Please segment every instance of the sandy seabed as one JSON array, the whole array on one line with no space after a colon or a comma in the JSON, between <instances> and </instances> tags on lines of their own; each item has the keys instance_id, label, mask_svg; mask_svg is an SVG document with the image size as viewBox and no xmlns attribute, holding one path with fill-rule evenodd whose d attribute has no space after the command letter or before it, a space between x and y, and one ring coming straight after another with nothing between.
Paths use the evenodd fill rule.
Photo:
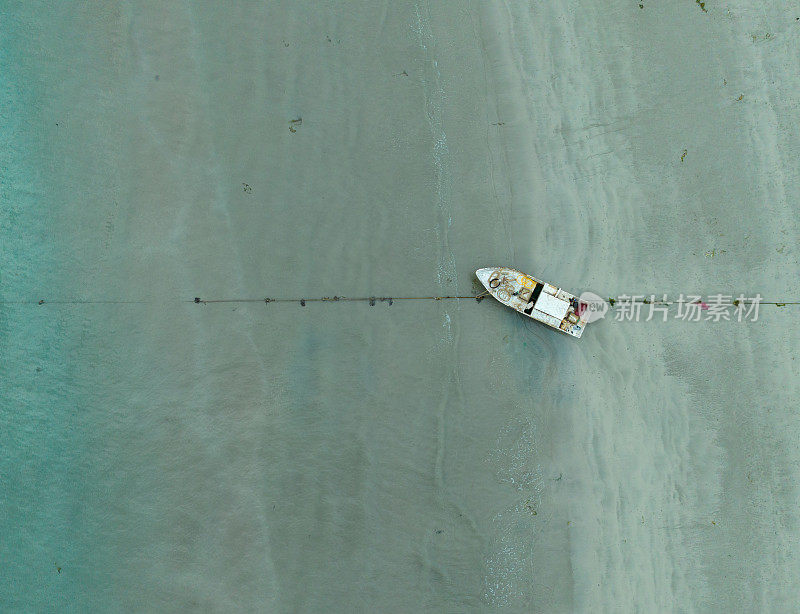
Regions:
<instances>
[{"instance_id":1,"label":"sandy seabed","mask_svg":"<svg viewBox=\"0 0 800 614\"><path fill-rule=\"evenodd\" d=\"M187 2L72 6L26 3L3 8L3 140L0 224L1 471L4 506L0 600L12 610L241 611L363 611L720 612L793 611L798 599L798 387L796 306L762 305L757 321L617 321L610 315L576 340L527 321L492 301L194 303L202 299L442 296L476 293L475 268L510 265L576 293L761 296L774 303L798 301L798 17L785 4L692 2L320 2L296 1L229 5Z\"/></svg>"}]
</instances>

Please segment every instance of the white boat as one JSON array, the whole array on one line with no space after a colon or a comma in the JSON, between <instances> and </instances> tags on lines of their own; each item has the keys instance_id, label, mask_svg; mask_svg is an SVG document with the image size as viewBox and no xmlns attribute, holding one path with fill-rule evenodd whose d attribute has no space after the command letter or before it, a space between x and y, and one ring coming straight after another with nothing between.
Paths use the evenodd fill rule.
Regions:
<instances>
[{"instance_id":1,"label":"white boat","mask_svg":"<svg viewBox=\"0 0 800 614\"><path fill-rule=\"evenodd\" d=\"M561 289L532 277L514 269L503 267L490 267L477 270L476 275L492 296L505 305L531 318L578 338L582 335L589 316L588 308L575 296Z\"/></svg>"}]
</instances>

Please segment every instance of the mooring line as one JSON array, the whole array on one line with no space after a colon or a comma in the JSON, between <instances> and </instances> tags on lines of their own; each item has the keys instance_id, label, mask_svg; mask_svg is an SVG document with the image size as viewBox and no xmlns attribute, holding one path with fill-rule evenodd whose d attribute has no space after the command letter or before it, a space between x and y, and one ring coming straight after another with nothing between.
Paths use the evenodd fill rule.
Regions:
<instances>
[{"instance_id":1,"label":"mooring line","mask_svg":"<svg viewBox=\"0 0 800 614\"><path fill-rule=\"evenodd\" d=\"M302 306L309 302L369 302L371 306L379 302L386 302L390 305L395 301L443 300L466 299L474 299L478 301L482 300L490 292L486 291L478 295L450 295L440 296L382 297L378 296L364 297L349 297L341 296L306 298L265 298L257 299L253 298L245 299L203 299L195 296L194 303L202 304L225 303L257 303L262 302L266 304L273 303L300 303Z\"/></svg>"},{"instance_id":2,"label":"mooring line","mask_svg":"<svg viewBox=\"0 0 800 614\"><path fill-rule=\"evenodd\" d=\"M387 302L391 304L395 301L474 299L479 302L490 292L486 291L477 295L414 296L408 297L383 297L379 296L363 297L347 297L343 296L300 298L243 298L205 299L198 297L191 299L143 300L106 300L84 299L49 299L27 300L0 300L0 305L39 305L116 304L145 304L184 303L209 304L222 303L299 303L303 305L308 302L369 302L374 305L378 302Z\"/></svg>"},{"instance_id":3,"label":"mooring line","mask_svg":"<svg viewBox=\"0 0 800 614\"><path fill-rule=\"evenodd\" d=\"M391 305L394 301L453 300L473 299L479 302L491 293L488 290L476 295L411 296L395 297L376 296L364 297L348 297L342 296L301 298L288 298L284 297L205 299L198 297L191 299L139 300L49 299L27 300L0 300L0 305L53 305L106 304L116 305L131 304L142 304L189 303L202 304L247 303L298 303L304 307L306 303L331 302L368 302L372 306L380 302ZM616 298L611 297L603 299L613 307L617 304L632 304L674 305L705 304L702 298L691 301L650 300L647 296L637 295L623 295ZM733 300L725 303L714 303L715 306L736 306L741 303L746 304L772 305L782 307L793 305L800 305L800 301L765 301L753 297ZM692 294L691 299L697 298Z\"/></svg>"},{"instance_id":4,"label":"mooring line","mask_svg":"<svg viewBox=\"0 0 800 614\"><path fill-rule=\"evenodd\" d=\"M307 298L291 298L205 299L196 296L192 302L200 304L227 303L299 303L303 305L309 302L369 302L372 306L379 302L387 302L391 305L395 301L436 300L474 299L479 302L491 292L487 290L477 295L420 296L414 297L346 297L342 296ZM645 295L622 295L617 298L610 297L604 300L609 303L612 307L617 304L647 304L662 305L691 304L705 304L700 296L699 300L687 301L651 300ZM757 302L761 305L774 305L782 307L789 305L800 305L800 301L770 301L758 300L754 297L733 300L728 303L716 303L714 304L736 306L740 303L749 304ZM695 299L694 294L690 298Z\"/></svg>"}]
</instances>

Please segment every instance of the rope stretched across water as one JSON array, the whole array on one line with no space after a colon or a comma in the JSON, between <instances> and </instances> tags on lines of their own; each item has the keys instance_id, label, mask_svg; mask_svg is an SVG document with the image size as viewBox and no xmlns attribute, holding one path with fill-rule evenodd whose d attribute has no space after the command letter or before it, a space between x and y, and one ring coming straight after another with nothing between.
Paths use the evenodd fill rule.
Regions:
<instances>
[{"instance_id":1,"label":"rope stretched across water","mask_svg":"<svg viewBox=\"0 0 800 614\"><path fill-rule=\"evenodd\" d=\"M443 300L462 299L474 299L479 302L490 292L488 290L476 295L467 295L400 297L347 297L341 296L310 298L275 298L253 299L202 299L196 296L193 302L202 304L225 303L244 303L263 302L267 304L275 302L288 302L299 303L304 306L307 302L368 302L373 306L378 302L386 302L390 305L395 301Z\"/></svg>"},{"instance_id":2,"label":"rope stretched across water","mask_svg":"<svg viewBox=\"0 0 800 614\"><path fill-rule=\"evenodd\" d=\"M27 300L8 300L0 301L0 305L8 304L27 305L69 305L96 304L121 305L179 303L211 304L228 303L297 303L304 306L308 303L337 302L368 302L372 307L379 302L391 304L395 301L452 300L474 299L479 302L491 293L487 290L476 295L411 296L399 297L350 297L340 296L303 298L214 298L206 299L199 297L192 299L173 299L164 301L152 300L114 300L92 299L49 299ZM612 307L616 304L640 304L671 305L678 304L682 301L651 300L645 296L634 296L624 295L617 298L610 297L605 299ZM780 307L792 305L800 305L800 301L770 301L747 298L741 300L732 300L728 305L748 304L758 302L759 305L774 305Z\"/></svg>"}]
</instances>

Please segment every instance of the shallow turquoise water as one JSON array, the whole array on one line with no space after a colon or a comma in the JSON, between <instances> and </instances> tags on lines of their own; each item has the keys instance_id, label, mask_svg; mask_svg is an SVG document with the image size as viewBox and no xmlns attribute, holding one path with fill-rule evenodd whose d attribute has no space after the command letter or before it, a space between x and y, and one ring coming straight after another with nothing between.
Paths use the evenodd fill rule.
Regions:
<instances>
[{"instance_id":1,"label":"shallow turquoise water","mask_svg":"<svg viewBox=\"0 0 800 614\"><path fill-rule=\"evenodd\" d=\"M2 228L3 474L6 485L2 554L9 564L1 599L13 609L125 610L358 608L377 603L401 609L479 603L487 588L479 524L457 484L485 474L496 488L518 497L485 459L496 433L481 431L482 420L460 419L466 402L479 404L458 364L460 327L453 304L353 305L196 306L191 297L240 297L269 290L276 296L470 293L469 267L456 273L448 240L457 190L444 129L442 76L434 62L430 16L418 7L350 7L341 14L296 10L160 8L67 9L27 4L7 9L5 131ZM477 454L460 459L449 454L463 439L486 438ZM397 35L398 47L379 54L381 33ZM290 133L288 121L302 115L304 124Z\"/></svg>"}]
</instances>

